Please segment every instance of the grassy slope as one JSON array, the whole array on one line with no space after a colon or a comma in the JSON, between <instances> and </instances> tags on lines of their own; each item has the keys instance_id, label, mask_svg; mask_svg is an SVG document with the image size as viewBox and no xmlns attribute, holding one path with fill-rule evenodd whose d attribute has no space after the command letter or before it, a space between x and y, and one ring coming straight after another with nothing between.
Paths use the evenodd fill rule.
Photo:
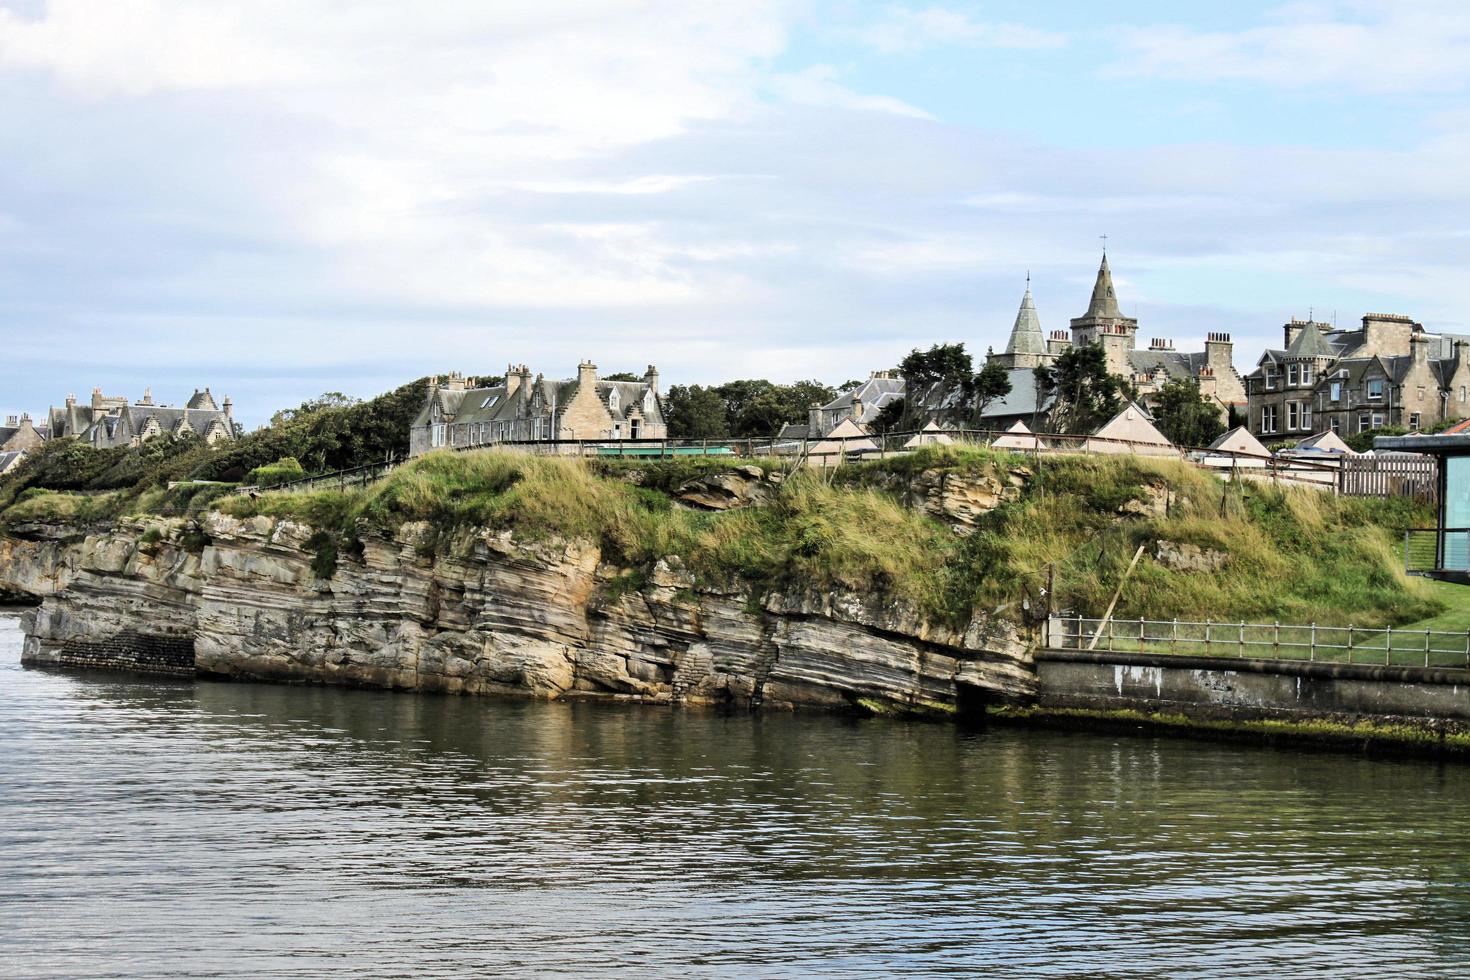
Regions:
<instances>
[{"instance_id":1,"label":"grassy slope","mask_svg":"<svg viewBox=\"0 0 1470 980\"><path fill-rule=\"evenodd\" d=\"M1135 548L1162 538L1222 551L1230 557L1224 570L1211 574L1174 572L1149 559L1141 564L1124 592L1117 615L1382 625L1422 619L1443 610L1430 586L1402 575L1395 546L1400 529L1430 516L1398 501L1359 500L1248 484L1230 486L1183 464L1132 457L1074 456L1035 461L1002 453L936 447L903 457L845 469L836 477L804 472L789 479L768 506L719 515L675 509L665 491L693 471L672 463L640 468L595 466L576 460L491 452L430 454L365 490L229 500L222 507L238 515L261 513L298 517L324 529L320 542L334 551L352 547L358 521L390 531L409 520L426 520L441 531L468 526L511 528L522 537L578 537L597 541L635 580L659 557L678 554L706 583L745 583L755 590L846 587L913 601L936 620L963 624L977 608L1018 616L1021 600L1039 595L1051 563L1056 565L1058 605L1096 615L1105 606ZM891 474L934 468L1000 474L1019 465L1036 470L1023 496L988 515L978 532L966 538L906 506L879 485ZM1170 506L1163 516L1123 517L1119 509L1150 486L1169 488Z\"/></svg>"},{"instance_id":2,"label":"grassy slope","mask_svg":"<svg viewBox=\"0 0 1470 980\"><path fill-rule=\"evenodd\" d=\"M1444 607L1440 613L1408 624L1411 629L1450 632L1470 633L1470 586L1434 581L1426 581L1427 588Z\"/></svg>"}]
</instances>

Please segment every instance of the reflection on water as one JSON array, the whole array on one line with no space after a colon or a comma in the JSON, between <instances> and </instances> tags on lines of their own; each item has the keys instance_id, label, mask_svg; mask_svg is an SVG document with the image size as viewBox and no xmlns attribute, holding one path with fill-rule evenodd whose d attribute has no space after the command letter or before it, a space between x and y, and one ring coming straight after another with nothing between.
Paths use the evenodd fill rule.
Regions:
<instances>
[{"instance_id":1,"label":"reflection on water","mask_svg":"<svg viewBox=\"0 0 1470 980\"><path fill-rule=\"evenodd\" d=\"M20 976L435 975L465 973L796 975L966 974L1072 976L1451 976L1470 972L1470 877L1463 829L1470 817L1470 768L1162 740L1004 730L967 734L943 725L845 721L824 716L738 715L43 672L18 667L19 635L11 621L0 623L0 972Z\"/></svg>"}]
</instances>

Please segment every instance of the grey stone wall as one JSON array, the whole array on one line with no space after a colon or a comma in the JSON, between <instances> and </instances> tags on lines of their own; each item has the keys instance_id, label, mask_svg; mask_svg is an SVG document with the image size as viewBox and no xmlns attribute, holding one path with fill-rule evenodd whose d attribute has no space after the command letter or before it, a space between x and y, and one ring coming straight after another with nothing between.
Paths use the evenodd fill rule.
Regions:
<instances>
[{"instance_id":1,"label":"grey stone wall","mask_svg":"<svg viewBox=\"0 0 1470 980\"><path fill-rule=\"evenodd\" d=\"M1215 658L1044 650L1036 653L1039 704L1043 707L1172 712L1203 718L1439 719L1470 722L1470 670L1312 663L1293 663Z\"/></svg>"}]
</instances>

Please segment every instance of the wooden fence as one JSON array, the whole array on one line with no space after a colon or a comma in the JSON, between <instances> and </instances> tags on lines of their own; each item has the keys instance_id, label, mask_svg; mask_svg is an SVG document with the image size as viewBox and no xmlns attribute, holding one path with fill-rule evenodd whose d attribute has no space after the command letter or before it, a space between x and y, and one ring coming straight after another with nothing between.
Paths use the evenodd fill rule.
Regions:
<instances>
[{"instance_id":1,"label":"wooden fence","mask_svg":"<svg viewBox=\"0 0 1470 980\"><path fill-rule=\"evenodd\" d=\"M1338 490L1342 495L1373 497L1407 496L1426 502L1434 502L1437 492L1437 463L1433 457L1405 453L1401 454L1381 453L1369 456L1345 456L1339 461Z\"/></svg>"}]
</instances>

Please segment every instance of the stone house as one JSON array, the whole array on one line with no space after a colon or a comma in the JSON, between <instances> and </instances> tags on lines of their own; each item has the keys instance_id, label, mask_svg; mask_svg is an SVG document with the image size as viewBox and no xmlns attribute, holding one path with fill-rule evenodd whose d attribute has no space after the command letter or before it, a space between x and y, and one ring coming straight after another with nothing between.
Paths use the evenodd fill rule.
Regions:
<instances>
[{"instance_id":1,"label":"stone house","mask_svg":"<svg viewBox=\"0 0 1470 980\"><path fill-rule=\"evenodd\" d=\"M0 427L0 453L18 452L23 453L32 452L42 447L48 436L44 429L36 429L30 416L24 413L18 416L7 416L5 425Z\"/></svg>"},{"instance_id":2,"label":"stone house","mask_svg":"<svg viewBox=\"0 0 1470 980\"><path fill-rule=\"evenodd\" d=\"M802 438L817 438L830 434L844 421L850 420L863 428L871 425L885 406L905 397L905 383L895 371L875 371L870 373L869 379L824 405L815 405L810 409L806 430L800 434ZM796 427L788 426L782 429L782 438L797 437Z\"/></svg>"},{"instance_id":3,"label":"stone house","mask_svg":"<svg viewBox=\"0 0 1470 980\"><path fill-rule=\"evenodd\" d=\"M656 368L649 366L641 382L599 380L596 365L589 361L580 363L576 379L551 381L538 374L534 376L524 364L508 367L503 381L496 385L475 385L474 380L454 372L444 379L430 379L425 403L410 430L410 456L416 456L435 448L560 440L617 441L666 438L667 433Z\"/></svg>"},{"instance_id":4,"label":"stone house","mask_svg":"<svg viewBox=\"0 0 1470 980\"><path fill-rule=\"evenodd\" d=\"M1416 431L1446 421L1470 417L1470 338L1447 334L1431 334L1407 316L1396 314L1366 314L1356 330L1338 330L1328 323L1293 319L1283 326L1284 347L1263 352L1256 369L1246 377L1250 431L1263 440L1297 439L1316 432L1330 431L1343 436L1393 425Z\"/></svg>"},{"instance_id":5,"label":"stone house","mask_svg":"<svg viewBox=\"0 0 1470 980\"><path fill-rule=\"evenodd\" d=\"M68 395L62 408L51 407L48 414L48 430L52 437L75 437L97 449L136 446L153 438L168 436L177 439L192 435L200 437L210 444L234 438L233 403L227 395L218 405L208 387L195 390L186 404L178 407L158 404L153 401L150 388L136 404L121 396L105 396L99 388L94 388L89 404L81 405L75 395Z\"/></svg>"}]
</instances>

